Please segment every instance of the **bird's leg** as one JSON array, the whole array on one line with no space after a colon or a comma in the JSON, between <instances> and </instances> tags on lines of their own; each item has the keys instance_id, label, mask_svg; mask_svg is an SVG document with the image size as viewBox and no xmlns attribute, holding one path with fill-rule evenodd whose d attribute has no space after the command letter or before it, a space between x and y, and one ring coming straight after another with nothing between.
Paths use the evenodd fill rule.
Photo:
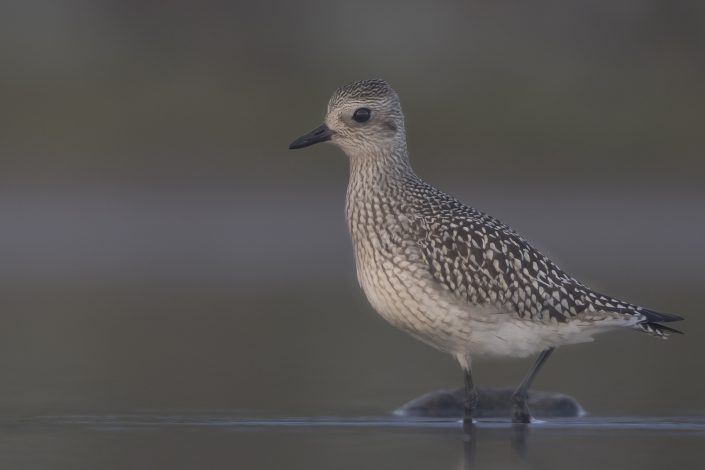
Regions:
<instances>
[{"instance_id":1,"label":"bird's leg","mask_svg":"<svg viewBox=\"0 0 705 470\"><path fill-rule=\"evenodd\" d=\"M530 423L531 417L527 402L529 389L535 377L553 351L553 346L541 352L539 356L526 376L514 392L512 396L512 422L526 424Z\"/></svg>"},{"instance_id":2,"label":"bird's leg","mask_svg":"<svg viewBox=\"0 0 705 470\"><path fill-rule=\"evenodd\" d=\"M464 426L472 425L477 407L478 399L478 394L473 381L469 364L467 368L463 367L465 391L463 405L463 422Z\"/></svg>"}]
</instances>

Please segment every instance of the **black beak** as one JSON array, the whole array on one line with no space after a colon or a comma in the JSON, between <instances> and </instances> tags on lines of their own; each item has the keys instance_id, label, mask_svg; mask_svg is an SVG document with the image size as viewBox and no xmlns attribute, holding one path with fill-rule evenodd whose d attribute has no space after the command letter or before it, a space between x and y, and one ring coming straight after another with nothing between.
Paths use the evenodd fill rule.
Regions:
<instances>
[{"instance_id":1,"label":"black beak","mask_svg":"<svg viewBox=\"0 0 705 470\"><path fill-rule=\"evenodd\" d=\"M331 140L333 132L324 124L312 131L300 137L289 145L289 149L297 149L307 147L314 144Z\"/></svg>"}]
</instances>

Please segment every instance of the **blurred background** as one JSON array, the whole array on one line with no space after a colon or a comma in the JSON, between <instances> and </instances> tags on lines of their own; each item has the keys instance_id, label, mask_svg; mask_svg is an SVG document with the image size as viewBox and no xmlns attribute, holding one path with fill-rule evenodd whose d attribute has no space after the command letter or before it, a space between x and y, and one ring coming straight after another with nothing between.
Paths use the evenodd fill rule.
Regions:
<instances>
[{"instance_id":1,"label":"blurred background","mask_svg":"<svg viewBox=\"0 0 705 470\"><path fill-rule=\"evenodd\" d=\"M28 414L164 412L172 410L222 411L245 416L381 415L427 390L462 385L456 362L390 327L370 308L357 284L343 213L348 161L331 145L290 153L286 145L321 122L329 96L339 85L362 78L383 77L399 91L406 114L412 162L420 176L508 223L570 272L596 289L659 310L683 315L686 334L664 342L629 330L604 335L595 343L561 348L539 377L535 388L572 393L594 415L674 415L703 412L705 395L702 294L705 283L705 166L705 3L698 1L474 1L470 2L372 1L99 1L3 2L0 8L0 160L0 414ZM516 385L532 360L477 360L476 379L483 387Z\"/></svg>"}]
</instances>

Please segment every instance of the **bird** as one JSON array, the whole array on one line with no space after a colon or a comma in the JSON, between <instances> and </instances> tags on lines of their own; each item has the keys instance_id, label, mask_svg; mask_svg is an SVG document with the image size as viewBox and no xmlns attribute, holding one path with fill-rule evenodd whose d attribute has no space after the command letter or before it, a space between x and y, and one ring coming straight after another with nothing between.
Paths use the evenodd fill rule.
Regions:
<instances>
[{"instance_id":1,"label":"bird","mask_svg":"<svg viewBox=\"0 0 705 470\"><path fill-rule=\"evenodd\" d=\"M345 206L346 221L352 242L358 281L372 307L388 322L419 340L454 357L462 367L464 380L463 423L472 423L477 407L478 393L470 370L473 357L524 357L538 355L531 369L511 396L511 419L514 424L529 424L532 419L527 403L529 389L536 376L556 347L592 341L595 334L621 328L629 328L662 338L681 332L663 324L684 319L677 315L655 311L594 291L569 275L507 225L425 182L412 169L406 142L405 120L398 95L385 80L367 79L346 84L335 91L329 101L323 125L291 142L289 149L299 149L323 142L333 143L347 155L350 169Z\"/></svg>"}]
</instances>

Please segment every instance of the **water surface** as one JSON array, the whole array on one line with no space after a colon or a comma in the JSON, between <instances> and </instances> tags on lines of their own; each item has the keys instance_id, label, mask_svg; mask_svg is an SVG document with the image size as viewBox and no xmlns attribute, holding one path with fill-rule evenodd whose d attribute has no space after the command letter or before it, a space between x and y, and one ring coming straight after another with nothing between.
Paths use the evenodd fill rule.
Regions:
<instances>
[{"instance_id":1,"label":"water surface","mask_svg":"<svg viewBox=\"0 0 705 470\"><path fill-rule=\"evenodd\" d=\"M458 421L385 417L317 417L245 418L227 414L133 414L129 415L65 415L1 418L0 423L0 465L4 468L128 468L132 469L217 468L267 469L368 468L440 469L487 468L654 469L669 466L680 469L700 468L705 457L705 417L593 417L557 420L516 427L505 421L479 421L473 429L464 431Z\"/></svg>"}]
</instances>

